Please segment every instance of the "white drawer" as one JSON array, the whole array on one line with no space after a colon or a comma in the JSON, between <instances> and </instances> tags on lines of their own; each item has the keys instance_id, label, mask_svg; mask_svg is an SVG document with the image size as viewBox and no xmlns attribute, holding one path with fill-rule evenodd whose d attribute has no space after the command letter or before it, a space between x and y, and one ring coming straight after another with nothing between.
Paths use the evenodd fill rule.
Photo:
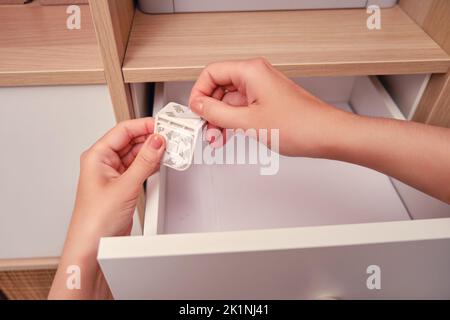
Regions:
<instances>
[{"instance_id":1,"label":"white drawer","mask_svg":"<svg viewBox=\"0 0 450 320\"><path fill-rule=\"evenodd\" d=\"M281 157L279 174L272 176L259 176L258 167L249 165L219 166L194 165L190 170L181 173L163 168L160 173L150 178L147 184L147 206L143 236L101 239L98 258L115 298L173 298L196 299L229 298L233 299L272 298L310 298L333 297L342 299L363 298L450 298L450 284L445 280L450 266L450 206L427 198L426 208L439 204L431 211L422 215L428 219L412 220L409 211L418 201L405 201L389 178L372 170L349 164L334 161ZM375 77L298 79L299 83L317 95L342 108L349 108L361 113L402 118L401 112ZM156 111L169 101L186 102L192 83L179 83L157 84L154 106ZM373 264L381 268L381 290L369 290L366 283L368 277L367 268Z\"/></svg>"}]
</instances>

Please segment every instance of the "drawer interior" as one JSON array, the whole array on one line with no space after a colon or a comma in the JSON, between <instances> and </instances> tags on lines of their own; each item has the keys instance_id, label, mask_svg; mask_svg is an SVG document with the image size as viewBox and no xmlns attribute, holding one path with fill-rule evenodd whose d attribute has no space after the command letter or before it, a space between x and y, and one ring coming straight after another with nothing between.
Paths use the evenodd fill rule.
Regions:
<instances>
[{"instance_id":1,"label":"drawer interior","mask_svg":"<svg viewBox=\"0 0 450 320\"><path fill-rule=\"evenodd\" d=\"M409 75L393 75L381 76L380 80L388 92L407 120L411 120L420 102L422 96L429 82L431 75L429 74L413 74Z\"/></svg>"},{"instance_id":2,"label":"drawer interior","mask_svg":"<svg viewBox=\"0 0 450 320\"><path fill-rule=\"evenodd\" d=\"M318 9L360 8L365 8L368 4L366 0L342 0L338 1L328 0L286 0L270 1L248 0L232 0L224 1L212 0L208 1L190 0L138 0L139 6L143 12L154 14L157 13L172 13L195 12L240 11L277 10L295 10ZM371 5L378 5L383 8L394 6L397 0L372 0Z\"/></svg>"},{"instance_id":3,"label":"drawer interior","mask_svg":"<svg viewBox=\"0 0 450 320\"><path fill-rule=\"evenodd\" d=\"M418 218L450 217L450 206L425 195L382 174L367 168L337 161L318 159L280 157L277 175L260 175L261 164L228 165L224 164L209 165L195 164L184 173L163 167L159 174L150 178L147 187L147 206L144 230L144 235L212 232L348 224L408 220L416 218L410 213L427 208L427 214ZM403 114L376 77L345 77L341 78L303 78L294 80L314 94L346 111L369 115L405 119ZM187 104L193 82L173 82L156 85L154 101L154 113L167 103L171 101ZM247 140L247 149L266 148L256 142L251 143Z\"/></svg>"}]
</instances>

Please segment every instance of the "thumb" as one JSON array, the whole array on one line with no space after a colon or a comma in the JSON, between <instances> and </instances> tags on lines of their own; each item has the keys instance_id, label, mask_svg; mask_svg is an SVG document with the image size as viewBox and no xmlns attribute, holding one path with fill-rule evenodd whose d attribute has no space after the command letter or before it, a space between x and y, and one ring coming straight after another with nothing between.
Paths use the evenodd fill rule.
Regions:
<instances>
[{"instance_id":1,"label":"thumb","mask_svg":"<svg viewBox=\"0 0 450 320\"><path fill-rule=\"evenodd\" d=\"M222 101L209 97L201 97L194 100L191 104L191 110L213 125L223 128L237 129L238 128L246 129L248 125L249 113L249 107L241 106L231 106Z\"/></svg>"},{"instance_id":2,"label":"thumb","mask_svg":"<svg viewBox=\"0 0 450 320\"><path fill-rule=\"evenodd\" d=\"M125 172L122 176L122 180L126 182L131 188L138 186L144 183L148 177L154 173L159 170L161 160L164 153L165 147L165 141L163 137L157 134L153 134L148 138L144 144L133 162Z\"/></svg>"}]
</instances>

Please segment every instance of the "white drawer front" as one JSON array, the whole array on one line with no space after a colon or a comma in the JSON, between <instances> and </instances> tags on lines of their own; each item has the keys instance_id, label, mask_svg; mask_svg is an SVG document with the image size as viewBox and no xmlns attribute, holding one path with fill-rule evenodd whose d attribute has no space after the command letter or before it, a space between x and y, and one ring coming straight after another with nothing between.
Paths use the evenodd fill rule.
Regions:
<instances>
[{"instance_id":1,"label":"white drawer front","mask_svg":"<svg viewBox=\"0 0 450 320\"><path fill-rule=\"evenodd\" d=\"M100 243L99 261L115 298L124 299L305 299L332 297L342 299L375 298L450 298L450 288L447 274L450 267L450 219L444 219L353 225L348 225L214 233L113 238L102 239ZM369 290L367 286L367 268L373 264L381 268L381 290Z\"/></svg>"}]
</instances>

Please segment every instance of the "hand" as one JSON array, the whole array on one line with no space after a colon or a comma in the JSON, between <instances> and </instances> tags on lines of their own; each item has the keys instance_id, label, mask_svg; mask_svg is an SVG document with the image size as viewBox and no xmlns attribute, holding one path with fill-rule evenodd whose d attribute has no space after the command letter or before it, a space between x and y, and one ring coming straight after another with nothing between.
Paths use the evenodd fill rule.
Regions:
<instances>
[{"instance_id":1,"label":"hand","mask_svg":"<svg viewBox=\"0 0 450 320\"><path fill-rule=\"evenodd\" d=\"M79 182L75 206L59 268L50 294L50 298L104 298L108 290L96 261L96 257L99 239L103 237L123 236L129 235L132 227L133 216L144 181L151 175L159 169L159 165L165 149L165 140L160 136L153 133L154 121L150 118L122 122L110 131L81 156L81 165ZM82 290L69 291L65 286L66 275L65 270L68 265L79 265L82 272Z\"/></svg>"},{"instance_id":2,"label":"hand","mask_svg":"<svg viewBox=\"0 0 450 320\"><path fill-rule=\"evenodd\" d=\"M386 174L450 204L450 129L434 127L412 122L361 116L342 111L323 102L297 85L275 69L264 59L222 62L207 65L193 87L189 103L192 110L204 118L212 125L220 128L243 129L280 129L279 151L284 155L314 157L332 159L348 162L368 167ZM227 140L222 131L221 141Z\"/></svg>"},{"instance_id":3,"label":"hand","mask_svg":"<svg viewBox=\"0 0 450 320\"><path fill-rule=\"evenodd\" d=\"M285 155L319 157L323 156L324 150L331 139L339 129L337 125L342 124L344 119L351 118L352 114L342 111L323 102L300 87L274 68L265 60L260 58L251 60L222 62L210 64L203 71L193 87L189 103L192 110L208 121L211 127L238 129L279 129L280 137L279 151ZM222 129L221 141L227 140Z\"/></svg>"},{"instance_id":4,"label":"hand","mask_svg":"<svg viewBox=\"0 0 450 320\"><path fill-rule=\"evenodd\" d=\"M81 170L75 207L71 229L78 229L82 230L93 229L97 237L120 236L130 235L133 215L142 186L146 179L159 169L160 160L164 152L164 139L160 136L153 133L154 124L153 119L148 118L122 122L110 131L81 156Z\"/></svg>"}]
</instances>

